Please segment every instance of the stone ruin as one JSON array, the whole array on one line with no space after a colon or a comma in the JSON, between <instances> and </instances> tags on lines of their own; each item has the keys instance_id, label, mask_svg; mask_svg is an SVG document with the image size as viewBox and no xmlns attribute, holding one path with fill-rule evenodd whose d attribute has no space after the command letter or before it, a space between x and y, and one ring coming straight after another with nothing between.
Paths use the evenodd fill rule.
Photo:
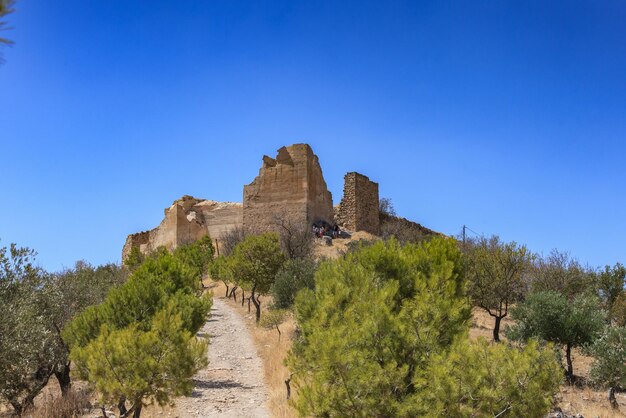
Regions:
<instances>
[{"instance_id":1,"label":"stone ruin","mask_svg":"<svg viewBox=\"0 0 626 418\"><path fill-rule=\"evenodd\" d=\"M345 175L344 180L344 195L339 205L336 218L338 224L351 231L365 231L375 235L380 235L379 195L378 188L378 183L373 182L367 177L361 174L354 172L350 172Z\"/></svg>"},{"instance_id":2,"label":"stone ruin","mask_svg":"<svg viewBox=\"0 0 626 418\"><path fill-rule=\"evenodd\" d=\"M168 208L164 209L164 220L154 229L129 235L126 240L122 252L122 260L125 260L133 247L137 247L144 254L149 253L161 246L171 250L199 239L208 234L212 237L219 237L222 233L242 224L242 207L241 203L225 202L218 202L210 200L199 199L186 195L176 201Z\"/></svg>"},{"instance_id":3,"label":"stone ruin","mask_svg":"<svg viewBox=\"0 0 626 418\"><path fill-rule=\"evenodd\" d=\"M263 157L263 165L259 171L259 175L249 184L244 186L243 193L243 225L246 230L255 233L263 232L274 229L278 218L288 219L296 224L311 225L315 222L323 221L329 223L333 222L333 212L332 197L328 189L322 173L318 158L308 144L296 144L289 147L283 147L279 149L276 158Z\"/></svg>"},{"instance_id":4,"label":"stone ruin","mask_svg":"<svg viewBox=\"0 0 626 418\"><path fill-rule=\"evenodd\" d=\"M208 234L215 240L218 247L220 239L224 234L239 226L256 233L276 229L278 220L287 218L292 222L310 227L314 223L337 224L349 232L366 231L377 236L380 232L378 184L369 180L366 176L353 172L346 174L343 199L334 212L331 194L328 190L318 158L308 144L296 144L280 148L275 158L265 156L258 176L249 184L243 187L243 203L221 202L184 196L165 209L163 221L154 229L128 235L122 251L122 260L126 259L132 248L136 247L143 253L148 253L161 246L171 250L194 241Z\"/></svg>"}]
</instances>

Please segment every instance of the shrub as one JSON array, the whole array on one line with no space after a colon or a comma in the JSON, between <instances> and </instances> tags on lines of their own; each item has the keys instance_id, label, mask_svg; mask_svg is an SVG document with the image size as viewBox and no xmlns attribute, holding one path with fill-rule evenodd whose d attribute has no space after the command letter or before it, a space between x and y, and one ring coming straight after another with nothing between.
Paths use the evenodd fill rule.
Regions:
<instances>
[{"instance_id":1,"label":"shrub","mask_svg":"<svg viewBox=\"0 0 626 418\"><path fill-rule=\"evenodd\" d=\"M525 302L512 309L512 318L518 322L514 326L507 328L506 334L510 339L525 341L532 338L536 338L551 342L566 349L566 375L571 378L574 374L570 350L575 347L581 347L591 343L598 337L604 326L605 314L600 307L600 301L594 296L579 295L570 302L565 296L560 293L549 291L529 295Z\"/></svg>"},{"instance_id":2,"label":"shrub","mask_svg":"<svg viewBox=\"0 0 626 418\"><path fill-rule=\"evenodd\" d=\"M494 416L509 406L512 411L525 411L527 416L540 416L548 410L551 398L558 388L559 375L552 351L532 344L522 351L504 345L492 348L485 342L471 343L468 339L470 310L460 253L454 239L435 238L422 244L401 246L395 241L379 242L346 255L343 259L322 263L315 276L316 291L304 289L296 296L296 315L300 332L286 361L293 374L293 382L299 388L296 406L300 414L307 416L386 416L403 417L426 416ZM454 382L458 389L445 389Z\"/></svg>"},{"instance_id":3,"label":"shrub","mask_svg":"<svg viewBox=\"0 0 626 418\"><path fill-rule=\"evenodd\" d=\"M315 285L314 277L317 266L315 262L309 259L294 259L286 262L282 269L278 273L272 286L271 291L275 307L281 309L289 309L294 303L297 292L305 288L313 290Z\"/></svg>"}]
</instances>

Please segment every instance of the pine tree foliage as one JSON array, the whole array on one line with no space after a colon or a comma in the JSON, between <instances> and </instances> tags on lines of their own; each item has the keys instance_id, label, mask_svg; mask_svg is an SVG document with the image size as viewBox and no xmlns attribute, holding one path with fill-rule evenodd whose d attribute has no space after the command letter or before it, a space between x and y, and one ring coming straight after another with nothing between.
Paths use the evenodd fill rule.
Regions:
<instances>
[{"instance_id":1,"label":"pine tree foliage","mask_svg":"<svg viewBox=\"0 0 626 418\"><path fill-rule=\"evenodd\" d=\"M554 393L557 391L562 379L561 370L550 347L541 349L536 341L532 340L521 350L502 344L489 344L483 337L475 341L463 340L454 345L450 353L437 355L429 367L429 381L423 383L431 389L419 393L426 398L425 404L430 406L427 416L448 417L491 417L495 416L516 417L541 417L551 408Z\"/></svg>"},{"instance_id":2,"label":"pine tree foliage","mask_svg":"<svg viewBox=\"0 0 626 418\"><path fill-rule=\"evenodd\" d=\"M174 255L180 260L191 268L192 268L195 276L201 279L208 272L208 268L214 257L214 249L210 235L205 235L200 239L190 244L179 247L174 251Z\"/></svg>"},{"instance_id":3,"label":"pine tree foliage","mask_svg":"<svg viewBox=\"0 0 626 418\"><path fill-rule=\"evenodd\" d=\"M133 406L128 410L127 415L143 406L144 398L162 405L169 404L174 397L182 395L190 395L193 389L192 375L207 364L207 343L195 338L186 330L177 305L171 300L164 308L155 314L149 330L145 331L139 328L138 324L132 324L122 329L115 330L103 325L99 336L84 347L77 347L72 353L81 377L94 383L103 403L108 402L116 403L124 396Z\"/></svg>"},{"instance_id":4,"label":"pine tree foliage","mask_svg":"<svg viewBox=\"0 0 626 418\"><path fill-rule=\"evenodd\" d=\"M196 268L189 265L189 259L161 251L157 256L148 257L130 276L125 284L112 290L101 304L88 308L65 328L63 335L71 348L71 355L82 378L94 384L104 401L116 401L124 398L132 403L125 415L140 416L142 405L156 402L161 405L169 402L177 395L189 393L192 387L191 379L195 372L206 363L206 341L196 339L195 334L205 321L212 303L209 295L202 296Z\"/></svg>"},{"instance_id":5,"label":"pine tree foliage","mask_svg":"<svg viewBox=\"0 0 626 418\"><path fill-rule=\"evenodd\" d=\"M467 403L456 416L492 416L510 404L521 410L530 405L517 405L526 400L521 392L535 386L534 393L547 400L556 391L555 380L535 378L529 365L533 358L545 357L548 366L553 355L532 345L522 352L509 347L491 348L484 343L469 343L468 336L471 304L467 295L460 253L453 239L435 238L419 245L400 246L395 240L374 243L347 255L343 259L322 263L315 276L315 291L303 290L296 297L296 314L300 332L287 359L299 395L295 405L301 415L354 417L391 416L397 417L438 416L441 411L456 412L449 404ZM465 370L455 371L456 378L462 390L456 394L442 388L451 372L448 361L464 365ZM490 361L513 373L509 378L495 374L491 381L481 382L481 377L490 375ZM491 392L475 402L464 398L464 392L477 393L485 385ZM476 360L482 356L486 358L481 367L467 367L470 360ZM546 402L540 401L541 413L546 411ZM439 379L442 386L433 386L433 379ZM495 386L508 383L518 388ZM540 416L531 410L531 416ZM529 375L527 384L523 379ZM494 395L499 390L500 398Z\"/></svg>"}]
</instances>

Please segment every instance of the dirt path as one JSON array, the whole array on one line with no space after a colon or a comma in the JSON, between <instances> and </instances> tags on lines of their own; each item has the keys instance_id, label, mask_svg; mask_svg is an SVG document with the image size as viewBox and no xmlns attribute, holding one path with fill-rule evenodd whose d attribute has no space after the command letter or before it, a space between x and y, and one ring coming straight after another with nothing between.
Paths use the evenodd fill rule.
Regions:
<instances>
[{"instance_id":1,"label":"dirt path","mask_svg":"<svg viewBox=\"0 0 626 418\"><path fill-rule=\"evenodd\" d=\"M179 417L245 417L264 418L270 416L266 406L268 396L263 377L263 365L257 353L252 340L241 317L222 299L214 296L210 318L200 331L201 336L207 335L210 339L208 351L209 365L195 376L195 388L191 397L179 398L176 403Z\"/></svg>"}]
</instances>

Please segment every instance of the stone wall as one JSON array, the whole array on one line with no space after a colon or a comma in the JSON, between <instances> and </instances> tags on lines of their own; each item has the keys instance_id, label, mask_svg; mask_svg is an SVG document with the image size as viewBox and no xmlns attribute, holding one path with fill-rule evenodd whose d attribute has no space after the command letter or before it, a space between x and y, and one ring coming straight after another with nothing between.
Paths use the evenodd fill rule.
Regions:
<instances>
[{"instance_id":1,"label":"stone wall","mask_svg":"<svg viewBox=\"0 0 626 418\"><path fill-rule=\"evenodd\" d=\"M279 148L276 158L263 157L263 164L257 177L249 184L244 186L243 197L243 225L246 230L257 233L275 229L276 217L284 218L296 223L308 226L317 221L322 220L330 223L333 219L332 197L324 180L318 158L308 144L295 144L288 147Z\"/></svg>"},{"instance_id":2,"label":"stone wall","mask_svg":"<svg viewBox=\"0 0 626 418\"><path fill-rule=\"evenodd\" d=\"M183 245L191 243L208 234L214 239L219 239L222 234L242 224L242 205L238 203L225 202L225 203L195 198L190 196L185 196L177 200L168 208L164 209L164 220L154 229L134 234L128 236L122 251L122 261L126 258L133 247L138 247L142 253L148 253L161 246L171 250Z\"/></svg>"},{"instance_id":3,"label":"stone wall","mask_svg":"<svg viewBox=\"0 0 626 418\"><path fill-rule=\"evenodd\" d=\"M243 203L220 202L184 196L164 210L164 218L159 226L151 230L129 235L122 250L122 261L126 258L132 248L136 247L147 254L160 246L172 250L181 245L193 242L207 234L218 241L223 234L241 225L249 232L256 233L276 229L277 218L307 227L320 220L333 225L335 218L331 194L328 190L318 158L308 144L295 144L288 147L279 148L276 158L263 157L263 164L257 177L243 188ZM378 184L369 180L366 176L352 172L345 175L344 196L336 212L337 222L349 231L366 231L376 235L380 235Z\"/></svg>"},{"instance_id":4,"label":"stone wall","mask_svg":"<svg viewBox=\"0 0 626 418\"><path fill-rule=\"evenodd\" d=\"M337 223L350 232L365 231L376 235L380 234L379 206L379 200L378 183L370 181L368 177L355 172L350 172L345 175L344 180L344 195L339 206L337 213Z\"/></svg>"}]
</instances>

